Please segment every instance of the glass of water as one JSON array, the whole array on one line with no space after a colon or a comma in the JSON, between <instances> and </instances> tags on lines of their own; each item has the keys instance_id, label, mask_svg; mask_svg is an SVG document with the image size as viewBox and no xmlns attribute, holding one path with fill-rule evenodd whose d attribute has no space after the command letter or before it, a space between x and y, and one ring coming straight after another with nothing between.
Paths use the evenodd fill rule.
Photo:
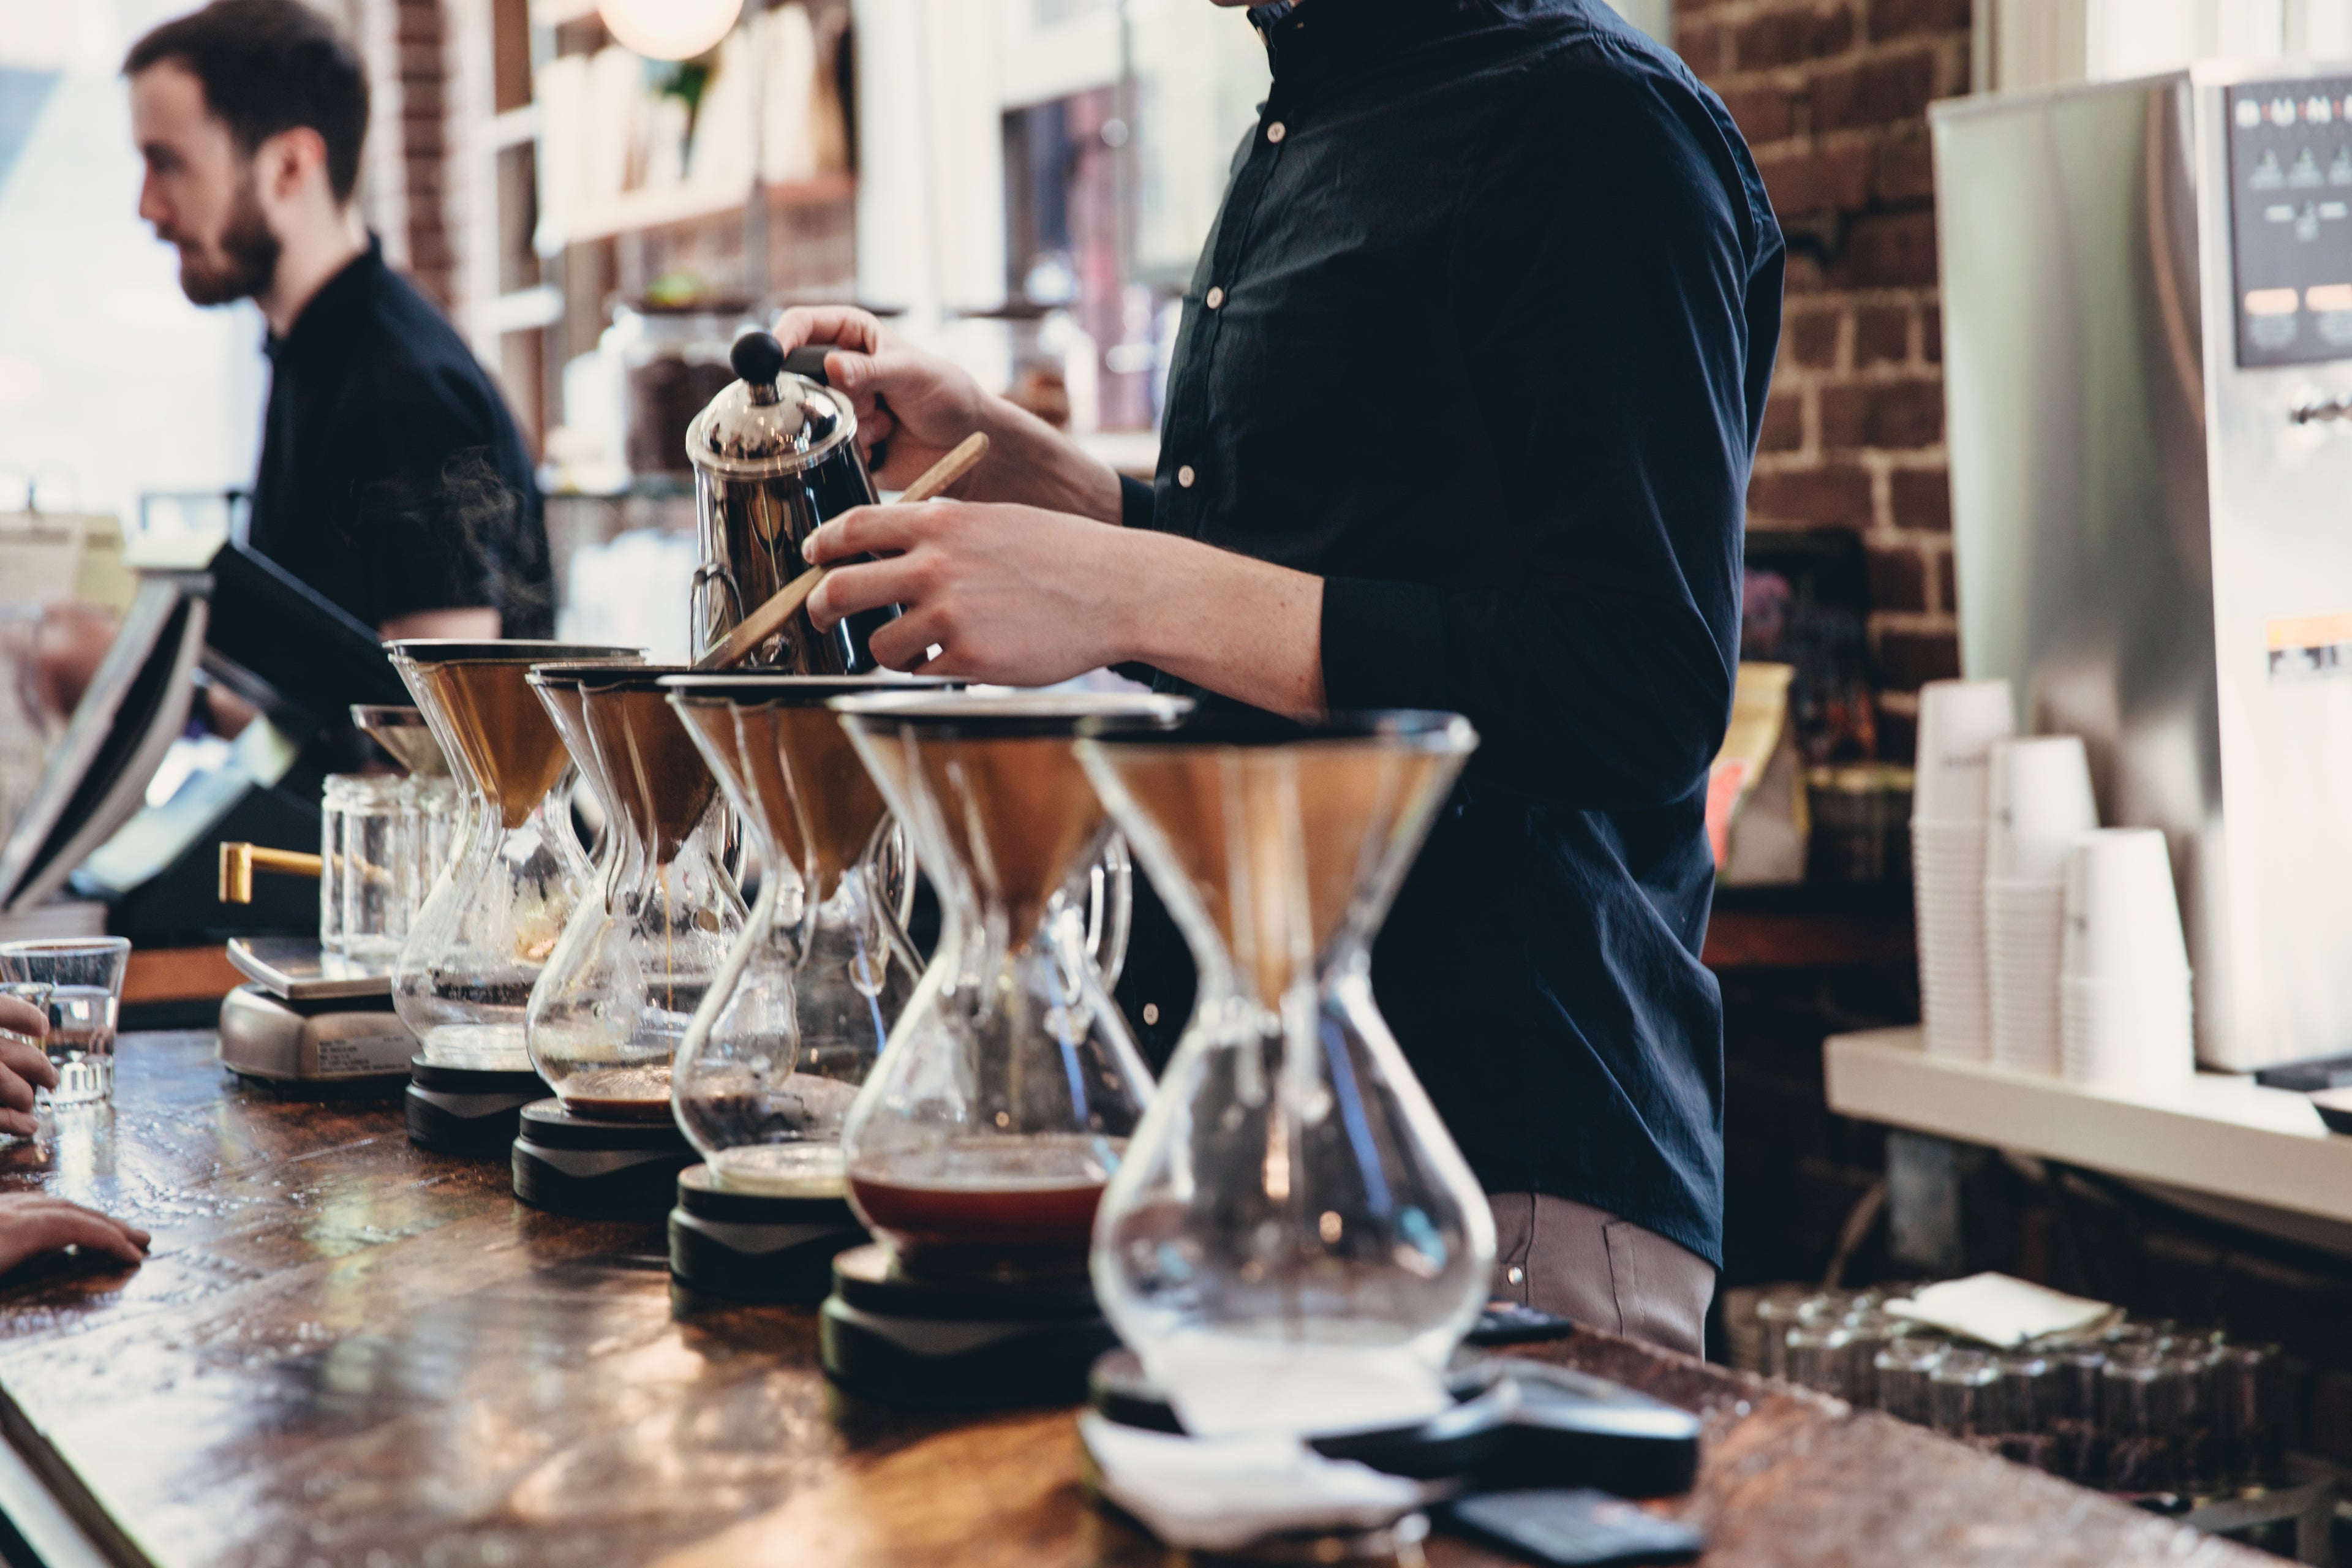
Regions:
<instances>
[{"instance_id":1,"label":"glass of water","mask_svg":"<svg viewBox=\"0 0 2352 1568\"><path fill-rule=\"evenodd\" d=\"M51 988L47 1050L60 1080L48 1097L59 1107L111 1101L113 1090L113 1057L118 1011L131 943L127 939L109 937L33 941L0 944L0 983L47 983Z\"/></svg>"}]
</instances>

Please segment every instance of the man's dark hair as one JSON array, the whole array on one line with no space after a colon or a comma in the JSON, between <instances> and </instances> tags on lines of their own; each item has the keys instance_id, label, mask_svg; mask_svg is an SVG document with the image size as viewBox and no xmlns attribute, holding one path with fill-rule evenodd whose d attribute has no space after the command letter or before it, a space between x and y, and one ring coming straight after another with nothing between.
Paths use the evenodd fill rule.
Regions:
<instances>
[{"instance_id":1,"label":"man's dark hair","mask_svg":"<svg viewBox=\"0 0 2352 1568\"><path fill-rule=\"evenodd\" d=\"M177 64L199 79L210 112L225 123L247 156L270 136L301 126L315 130L325 142L327 174L337 201L347 203L355 188L369 112L369 90L362 64L344 36L329 19L300 0L214 0L205 8L159 26L137 42L124 60L126 77L166 62Z\"/></svg>"}]
</instances>

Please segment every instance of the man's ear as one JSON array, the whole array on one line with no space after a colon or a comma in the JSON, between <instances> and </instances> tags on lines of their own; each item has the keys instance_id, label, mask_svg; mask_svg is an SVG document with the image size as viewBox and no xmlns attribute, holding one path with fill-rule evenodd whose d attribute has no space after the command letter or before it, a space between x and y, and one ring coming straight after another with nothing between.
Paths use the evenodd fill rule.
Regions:
<instances>
[{"instance_id":1,"label":"man's ear","mask_svg":"<svg viewBox=\"0 0 2352 1568\"><path fill-rule=\"evenodd\" d=\"M292 200L313 180L323 188L327 185L325 141L313 128L297 126L265 139L256 152L257 185L275 203L282 204Z\"/></svg>"}]
</instances>

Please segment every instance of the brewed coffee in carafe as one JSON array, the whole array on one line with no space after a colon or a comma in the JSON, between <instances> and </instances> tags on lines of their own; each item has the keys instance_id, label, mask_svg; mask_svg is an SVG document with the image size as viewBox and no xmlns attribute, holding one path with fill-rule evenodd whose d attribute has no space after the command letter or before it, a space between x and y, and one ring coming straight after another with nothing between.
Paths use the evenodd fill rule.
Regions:
<instances>
[{"instance_id":1,"label":"brewed coffee in carafe","mask_svg":"<svg viewBox=\"0 0 2352 1568\"><path fill-rule=\"evenodd\" d=\"M672 1064L688 1026L745 923L745 909L723 862L724 815L716 779L659 686L671 668L550 665L534 668L530 679L608 816L607 844L588 894L580 900L531 994L526 1020L531 1062L574 1116L667 1121L670 1117Z\"/></svg>"},{"instance_id":2,"label":"brewed coffee in carafe","mask_svg":"<svg viewBox=\"0 0 2352 1568\"><path fill-rule=\"evenodd\" d=\"M917 853L940 894L943 921L940 943L878 1065L850 1111L843 1139L853 1205L906 1268L931 1275L1081 1274L1097 1204L1151 1093L1150 1078L1087 950L1090 870L1104 852L1111 829L1071 749L1077 725L1157 726L1173 722L1190 705L1181 699L1056 693L846 698L835 704L882 794L915 837Z\"/></svg>"},{"instance_id":3,"label":"brewed coffee in carafe","mask_svg":"<svg viewBox=\"0 0 2352 1568\"><path fill-rule=\"evenodd\" d=\"M761 868L758 903L688 1030L672 1078L677 1120L724 1187L782 1196L840 1196L845 1190L840 1133L849 1108L913 991L922 967L903 929L913 870L901 834L828 702L835 697L891 691L940 691L950 683L902 676L827 679L749 672L672 677L663 686L743 822Z\"/></svg>"},{"instance_id":4,"label":"brewed coffee in carafe","mask_svg":"<svg viewBox=\"0 0 2352 1568\"><path fill-rule=\"evenodd\" d=\"M1485 1196L1373 1003L1370 981L1370 942L1476 736L1454 714L1376 713L1303 726L1261 717L1206 719L1163 733L1097 734L1078 743L1081 761L1186 936L1201 979L1196 1008L1105 1198L1095 1235L1092 1274L1105 1312L1192 1427L1261 1421L1330 1428L1408 1418L1444 1402L1437 1374L1486 1300L1495 1242ZM1246 1389L1246 1410L1215 1407Z\"/></svg>"},{"instance_id":5,"label":"brewed coffee in carafe","mask_svg":"<svg viewBox=\"0 0 2352 1568\"><path fill-rule=\"evenodd\" d=\"M464 787L467 800L458 847L413 919L394 970L393 994L396 1014L420 1041L425 1061L451 1068L510 1072L530 1070L523 1017L531 993L587 880L590 867L571 826L565 783L572 765L562 741L526 681L532 664L555 660L642 664L642 650L554 642L418 639L392 642L389 652Z\"/></svg>"}]
</instances>

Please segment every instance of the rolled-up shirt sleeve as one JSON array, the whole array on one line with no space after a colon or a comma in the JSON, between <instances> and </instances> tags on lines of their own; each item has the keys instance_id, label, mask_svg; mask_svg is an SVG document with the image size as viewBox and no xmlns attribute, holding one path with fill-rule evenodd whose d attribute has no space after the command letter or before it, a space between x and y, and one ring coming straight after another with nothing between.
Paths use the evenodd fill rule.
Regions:
<instances>
[{"instance_id":1,"label":"rolled-up shirt sleeve","mask_svg":"<svg viewBox=\"0 0 2352 1568\"><path fill-rule=\"evenodd\" d=\"M1600 78L1591 94L1558 94L1532 114L1530 133L1468 184L1445 286L1447 361L1466 398L1463 460L1492 463L1507 499L1499 515L1456 518L1432 531L1433 582L1334 576L1326 581L1320 639L1327 702L1333 710L1406 706L1462 711L1482 731L1488 767L1531 795L1582 808L1625 809L1685 799L1700 784L1726 731L1736 665L1744 496L1777 330L1781 249L1768 206L1697 100L1676 101L1640 81Z\"/></svg>"}]
</instances>

